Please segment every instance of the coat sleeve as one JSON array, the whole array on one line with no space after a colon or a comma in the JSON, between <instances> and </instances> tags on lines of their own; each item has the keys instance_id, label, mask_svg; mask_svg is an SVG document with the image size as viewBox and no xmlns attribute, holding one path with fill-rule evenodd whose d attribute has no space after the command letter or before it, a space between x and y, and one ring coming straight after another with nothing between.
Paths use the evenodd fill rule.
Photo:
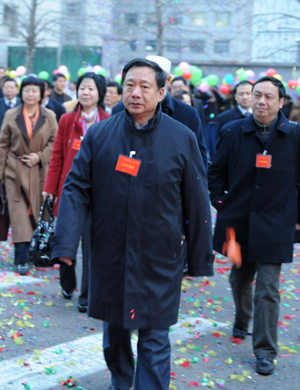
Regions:
<instances>
[{"instance_id":1,"label":"coat sleeve","mask_svg":"<svg viewBox=\"0 0 300 390\"><path fill-rule=\"evenodd\" d=\"M10 121L7 117L9 116L5 115L3 123L1 128L0 139L0 180L4 180L4 174L6 163L7 155L9 151L11 142L10 139L11 138Z\"/></svg>"},{"instance_id":2,"label":"coat sleeve","mask_svg":"<svg viewBox=\"0 0 300 390\"><path fill-rule=\"evenodd\" d=\"M217 144L216 154L214 159L208 170L208 184L210 193L210 197L212 205L219 211L222 206L222 204L227 195L228 187L229 189L228 166L228 135L229 133L222 128Z\"/></svg>"},{"instance_id":3,"label":"coat sleeve","mask_svg":"<svg viewBox=\"0 0 300 390\"><path fill-rule=\"evenodd\" d=\"M64 156L63 155L63 145L64 133L66 130L67 122L65 117L63 117L59 124L57 133L55 138L54 143L53 149L45 183L44 190L45 191L52 194L57 195L58 188L60 177L62 173Z\"/></svg>"},{"instance_id":4,"label":"coat sleeve","mask_svg":"<svg viewBox=\"0 0 300 390\"><path fill-rule=\"evenodd\" d=\"M196 135L201 154L204 164L206 171L207 169L207 151L203 128L199 115L196 109L193 109L193 113L189 116L189 122L187 125Z\"/></svg>"},{"instance_id":5,"label":"coat sleeve","mask_svg":"<svg viewBox=\"0 0 300 390\"><path fill-rule=\"evenodd\" d=\"M58 214L54 237L51 241L52 253L52 261L63 256L71 258L75 258L81 234L90 209L91 199L91 175L92 153L92 141L91 130L90 128L82 143L79 151L73 160L72 167L65 181L59 206Z\"/></svg>"},{"instance_id":6,"label":"coat sleeve","mask_svg":"<svg viewBox=\"0 0 300 390\"><path fill-rule=\"evenodd\" d=\"M184 174L182 191L183 201L183 214L185 226L185 231L187 243L187 252L188 274L192 276L209 276L213 275L213 262L214 258L212 244L212 224L206 172L194 134L192 134L190 140L190 150L186 160Z\"/></svg>"},{"instance_id":7,"label":"coat sleeve","mask_svg":"<svg viewBox=\"0 0 300 390\"><path fill-rule=\"evenodd\" d=\"M50 161L53 145L57 130L57 123L56 118L54 113L50 111L47 115L47 119L49 126L49 130L48 128L49 133L49 137L44 149L38 152L37 153L40 159L40 163L43 167L44 166L48 165L49 161Z\"/></svg>"}]
</instances>

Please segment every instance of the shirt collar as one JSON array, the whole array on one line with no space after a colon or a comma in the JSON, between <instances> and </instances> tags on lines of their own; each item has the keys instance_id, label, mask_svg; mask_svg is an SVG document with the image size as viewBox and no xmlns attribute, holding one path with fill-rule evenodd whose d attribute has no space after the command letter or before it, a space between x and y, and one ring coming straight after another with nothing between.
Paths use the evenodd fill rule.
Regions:
<instances>
[{"instance_id":1,"label":"shirt collar","mask_svg":"<svg viewBox=\"0 0 300 390\"><path fill-rule=\"evenodd\" d=\"M239 105L237 105L238 108L245 117L246 112L248 112L252 114L253 113L252 108L250 108L247 110L242 107Z\"/></svg>"},{"instance_id":2,"label":"shirt collar","mask_svg":"<svg viewBox=\"0 0 300 390\"><path fill-rule=\"evenodd\" d=\"M8 107L10 101L11 101L13 105L14 107L17 103L17 97L15 97L11 100L7 99L8 98L4 97L5 103Z\"/></svg>"}]
</instances>

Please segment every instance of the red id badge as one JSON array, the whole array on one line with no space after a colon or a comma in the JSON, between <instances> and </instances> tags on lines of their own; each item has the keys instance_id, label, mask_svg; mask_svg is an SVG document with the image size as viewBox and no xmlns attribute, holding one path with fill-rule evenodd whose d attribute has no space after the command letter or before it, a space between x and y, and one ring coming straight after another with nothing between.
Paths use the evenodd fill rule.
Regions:
<instances>
[{"instance_id":1,"label":"red id badge","mask_svg":"<svg viewBox=\"0 0 300 390\"><path fill-rule=\"evenodd\" d=\"M80 151L78 150L80 150L81 142L82 142L81 139L74 139L73 141L72 148L74 150Z\"/></svg>"},{"instance_id":2,"label":"red id badge","mask_svg":"<svg viewBox=\"0 0 300 390\"><path fill-rule=\"evenodd\" d=\"M122 155L119 155L118 161L115 170L124 173L131 175L136 177L138 173L141 162L141 160L134 159L130 157Z\"/></svg>"},{"instance_id":3,"label":"red id badge","mask_svg":"<svg viewBox=\"0 0 300 390\"><path fill-rule=\"evenodd\" d=\"M272 155L257 154L256 157L256 167L259 168L271 168Z\"/></svg>"}]
</instances>

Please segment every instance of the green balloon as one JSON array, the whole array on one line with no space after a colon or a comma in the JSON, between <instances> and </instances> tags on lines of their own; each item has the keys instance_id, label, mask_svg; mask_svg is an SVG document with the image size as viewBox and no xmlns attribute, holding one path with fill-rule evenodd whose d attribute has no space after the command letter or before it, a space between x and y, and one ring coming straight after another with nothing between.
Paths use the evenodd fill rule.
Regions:
<instances>
[{"instance_id":1,"label":"green balloon","mask_svg":"<svg viewBox=\"0 0 300 390\"><path fill-rule=\"evenodd\" d=\"M189 69L192 76L192 78L197 79L198 79L199 82L203 75L203 74L202 70L199 68L195 66L191 66L190 69Z\"/></svg>"},{"instance_id":2,"label":"green balloon","mask_svg":"<svg viewBox=\"0 0 300 390\"><path fill-rule=\"evenodd\" d=\"M48 80L49 78L49 73L46 71L42 71L38 73L38 77L41 79Z\"/></svg>"},{"instance_id":3,"label":"green balloon","mask_svg":"<svg viewBox=\"0 0 300 390\"><path fill-rule=\"evenodd\" d=\"M300 94L300 85L296 87L298 88L295 89L295 91L299 96Z\"/></svg>"},{"instance_id":4,"label":"green balloon","mask_svg":"<svg viewBox=\"0 0 300 390\"><path fill-rule=\"evenodd\" d=\"M121 85L122 83L122 76L121 75L117 75L116 77L115 75L114 81Z\"/></svg>"},{"instance_id":5,"label":"green balloon","mask_svg":"<svg viewBox=\"0 0 300 390\"><path fill-rule=\"evenodd\" d=\"M26 78L29 76L25 75L22 75L20 78L21 81L24 81L22 80Z\"/></svg>"},{"instance_id":6,"label":"green balloon","mask_svg":"<svg viewBox=\"0 0 300 390\"><path fill-rule=\"evenodd\" d=\"M182 69L178 66L177 65L174 69L173 73L177 76L182 76L183 74L183 69Z\"/></svg>"},{"instance_id":7,"label":"green balloon","mask_svg":"<svg viewBox=\"0 0 300 390\"><path fill-rule=\"evenodd\" d=\"M239 81L247 81L248 79L248 77L246 73L244 72L242 72L238 74L238 77Z\"/></svg>"},{"instance_id":8,"label":"green balloon","mask_svg":"<svg viewBox=\"0 0 300 390\"><path fill-rule=\"evenodd\" d=\"M98 73L96 74L102 75L104 78L106 74L106 70L103 68L102 68L96 72Z\"/></svg>"},{"instance_id":9,"label":"green balloon","mask_svg":"<svg viewBox=\"0 0 300 390\"><path fill-rule=\"evenodd\" d=\"M77 76L78 74L79 78L81 76L85 73L86 73L86 68L82 67L78 70Z\"/></svg>"},{"instance_id":10,"label":"green balloon","mask_svg":"<svg viewBox=\"0 0 300 390\"><path fill-rule=\"evenodd\" d=\"M206 82L207 82L209 86L216 86L218 84L219 80L218 76L214 74L213 74L206 76Z\"/></svg>"}]
</instances>

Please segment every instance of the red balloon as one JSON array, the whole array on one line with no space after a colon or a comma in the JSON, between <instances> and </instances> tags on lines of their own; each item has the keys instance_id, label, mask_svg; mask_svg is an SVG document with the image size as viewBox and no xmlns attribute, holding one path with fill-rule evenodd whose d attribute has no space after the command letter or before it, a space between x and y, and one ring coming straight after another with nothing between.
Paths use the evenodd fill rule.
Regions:
<instances>
[{"instance_id":1,"label":"red balloon","mask_svg":"<svg viewBox=\"0 0 300 390\"><path fill-rule=\"evenodd\" d=\"M298 84L299 83L295 80L289 80L288 83L288 87L291 89L295 90L297 88Z\"/></svg>"},{"instance_id":2,"label":"red balloon","mask_svg":"<svg viewBox=\"0 0 300 390\"><path fill-rule=\"evenodd\" d=\"M224 84L220 86L219 90L222 94L226 95L230 93L231 91L231 89L229 85Z\"/></svg>"},{"instance_id":3,"label":"red balloon","mask_svg":"<svg viewBox=\"0 0 300 390\"><path fill-rule=\"evenodd\" d=\"M266 76L270 76L273 77L276 73L277 75L277 71L275 69L271 68L269 68L266 72Z\"/></svg>"},{"instance_id":4,"label":"red balloon","mask_svg":"<svg viewBox=\"0 0 300 390\"><path fill-rule=\"evenodd\" d=\"M183 78L186 79L190 79L192 76L191 72L187 70L185 70L182 75Z\"/></svg>"}]
</instances>

